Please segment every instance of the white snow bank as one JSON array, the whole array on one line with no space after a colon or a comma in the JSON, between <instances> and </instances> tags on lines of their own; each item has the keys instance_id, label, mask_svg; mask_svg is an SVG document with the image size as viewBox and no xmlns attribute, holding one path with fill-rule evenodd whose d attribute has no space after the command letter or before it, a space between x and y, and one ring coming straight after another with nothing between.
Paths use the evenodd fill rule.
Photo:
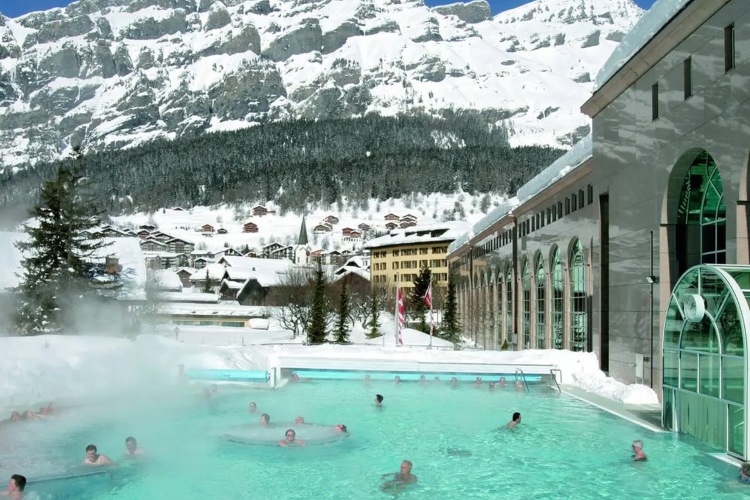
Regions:
<instances>
[{"instance_id":1,"label":"white snow bank","mask_svg":"<svg viewBox=\"0 0 750 500\"><path fill-rule=\"evenodd\" d=\"M159 336L143 335L134 340L88 336L0 337L0 411L19 410L43 402L79 401L147 391L157 391L177 382L179 364L191 368L236 369L268 369L279 365L279 359L323 358L333 360L402 360L422 363L545 364L553 365L562 371L562 382L628 404L659 404L655 394L650 388L639 385L627 386L607 376L598 369L598 362L595 354L553 350L501 351L449 351L436 349L387 347L358 345L354 346L326 345L317 346L289 345L266 345L221 347L206 345L189 345ZM279 332L258 332L257 335L277 335Z\"/></svg>"}]
</instances>

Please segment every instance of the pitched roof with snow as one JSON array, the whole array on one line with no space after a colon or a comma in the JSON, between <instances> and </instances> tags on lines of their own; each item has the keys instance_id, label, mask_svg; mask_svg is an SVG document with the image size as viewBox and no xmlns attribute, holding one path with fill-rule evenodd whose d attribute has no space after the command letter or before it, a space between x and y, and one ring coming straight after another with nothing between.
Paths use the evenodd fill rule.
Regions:
<instances>
[{"instance_id":1,"label":"pitched roof with snow","mask_svg":"<svg viewBox=\"0 0 750 500\"><path fill-rule=\"evenodd\" d=\"M452 241L467 231L470 227L467 222L459 221L452 221L435 224L416 226L393 230L387 235L376 238L367 242L364 248L374 248L398 245L445 242Z\"/></svg>"},{"instance_id":2,"label":"pitched roof with snow","mask_svg":"<svg viewBox=\"0 0 750 500\"><path fill-rule=\"evenodd\" d=\"M224 278L226 270L223 264L212 263L207 265L206 267L197 271L190 276L190 281L196 281L210 279L214 281L218 281Z\"/></svg>"},{"instance_id":3,"label":"pitched roof with snow","mask_svg":"<svg viewBox=\"0 0 750 500\"><path fill-rule=\"evenodd\" d=\"M154 271L154 279L157 290L170 291L178 291L182 290L182 282L176 272L168 269L160 269Z\"/></svg>"}]
</instances>

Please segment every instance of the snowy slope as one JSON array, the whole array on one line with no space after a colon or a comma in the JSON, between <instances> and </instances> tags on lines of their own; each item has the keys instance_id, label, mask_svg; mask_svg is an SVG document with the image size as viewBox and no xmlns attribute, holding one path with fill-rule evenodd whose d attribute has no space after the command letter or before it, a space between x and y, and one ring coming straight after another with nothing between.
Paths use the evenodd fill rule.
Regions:
<instances>
[{"instance_id":1,"label":"snowy slope","mask_svg":"<svg viewBox=\"0 0 750 500\"><path fill-rule=\"evenodd\" d=\"M151 0L82 0L68 6L11 19L0 17L0 168L55 157L78 144L93 150L126 148L156 139L245 127L271 120L359 116L371 112L387 115L420 111L436 114L449 109L486 110L489 123L506 120L512 129L511 143L568 146L586 134L590 122L577 109L593 89L592 77L643 12L630 0L543 0L491 17L488 4L482 0L430 9L420 1L368 0Z\"/></svg>"}]
</instances>

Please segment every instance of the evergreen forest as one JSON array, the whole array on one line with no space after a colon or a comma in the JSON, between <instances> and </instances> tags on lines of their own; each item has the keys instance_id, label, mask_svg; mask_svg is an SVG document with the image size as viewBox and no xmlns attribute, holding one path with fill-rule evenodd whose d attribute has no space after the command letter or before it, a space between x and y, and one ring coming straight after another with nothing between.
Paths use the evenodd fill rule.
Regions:
<instances>
[{"instance_id":1,"label":"evergreen forest","mask_svg":"<svg viewBox=\"0 0 750 500\"><path fill-rule=\"evenodd\" d=\"M546 147L509 147L506 127L489 125L479 114L449 113L442 117L422 116L383 117L374 115L353 119L278 122L235 131L156 141L126 149L87 154L83 162L92 201L111 214L155 210L162 207L208 205L227 203L275 201L281 210L303 211L312 204L346 203L364 206L372 198L383 200L405 196L411 193L454 192L459 188L468 193L512 193L562 154L562 150ZM0 211L9 214L16 208L38 199L40 186L55 176L60 162L33 165L0 171Z\"/></svg>"}]
</instances>

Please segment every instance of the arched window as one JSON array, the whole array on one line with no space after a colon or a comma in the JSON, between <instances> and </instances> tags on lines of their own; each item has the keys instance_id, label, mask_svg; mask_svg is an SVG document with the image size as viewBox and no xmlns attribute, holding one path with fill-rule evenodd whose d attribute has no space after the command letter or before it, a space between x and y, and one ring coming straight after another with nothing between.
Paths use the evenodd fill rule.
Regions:
<instances>
[{"instance_id":1,"label":"arched window","mask_svg":"<svg viewBox=\"0 0 750 500\"><path fill-rule=\"evenodd\" d=\"M551 307L552 318L551 333L552 347L556 349L562 349L564 346L564 282L563 269L559 249L556 248L552 257L551 270L551 298L552 302Z\"/></svg>"},{"instance_id":2,"label":"arched window","mask_svg":"<svg viewBox=\"0 0 750 500\"><path fill-rule=\"evenodd\" d=\"M513 277L512 268L509 264L507 268L505 283L505 298L506 334L506 338L512 341L514 332L513 317Z\"/></svg>"},{"instance_id":3,"label":"arched window","mask_svg":"<svg viewBox=\"0 0 750 500\"><path fill-rule=\"evenodd\" d=\"M726 263L726 207L724 201L722 180L716 163L706 151L702 151L693 162L685 177L678 205L677 248L678 267L681 274L690 267L701 263L720 264Z\"/></svg>"},{"instance_id":4,"label":"arched window","mask_svg":"<svg viewBox=\"0 0 750 500\"><path fill-rule=\"evenodd\" d=\"M585 264L583 250L581 243L577 240L572 248L570 258L570 332L571 336L570 349L573 351L586 351L588 338L587 311L587 304L588 300L586 290Z\"/></svg>"},{"instance_id":5,"label":"arched window","mask_svg":"<svg viewBox=\"0 0 750 500\"><path fill-rule=\"evenodd\" d=\"M544 266L544 261L540 254L537 261L536 272L536 345L537 349L546 349L546 333L545 312L546 274Z\"/></svg>"},{"instance_id":6,"label":"arched window","mask_svg":"<svg viewBox=\"0 0 750 500\"><path fill-rule=\"evenodd\" d=\"M522 347L526 349L530 348L530 330L531 308L531 278L528 260L526 260L523 265L522 280L522 291L523 295L522 310L522 336L523 340Z\"/></svg>"}]
</instances>

